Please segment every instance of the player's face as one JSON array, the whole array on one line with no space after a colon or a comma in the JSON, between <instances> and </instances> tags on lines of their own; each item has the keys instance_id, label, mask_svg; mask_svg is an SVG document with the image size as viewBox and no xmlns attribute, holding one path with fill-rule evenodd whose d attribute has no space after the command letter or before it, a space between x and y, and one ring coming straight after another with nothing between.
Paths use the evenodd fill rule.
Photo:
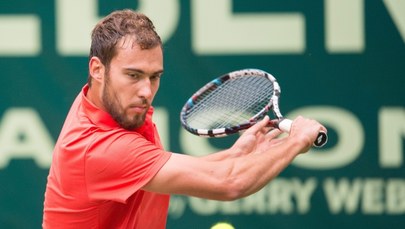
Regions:
<instances>
[{"instance_id":1,"label":"player's face","mask_svg":"<svg viewBox=\"0 0 405 229\"><path fill-rule=\"evenodd\" d=\"M104 76L104 87L102 91L102 101L105 108L120 125L126 129L133 129L139 127L144 123L147 111L150 107L159 87L161 74L163 73L163 55L161 47L156 47L152 49L143 50L137 45L133 45L132 39L124 39L118 44L117 55L111 60L109 72Z\"/></svg>"}]
</instances>

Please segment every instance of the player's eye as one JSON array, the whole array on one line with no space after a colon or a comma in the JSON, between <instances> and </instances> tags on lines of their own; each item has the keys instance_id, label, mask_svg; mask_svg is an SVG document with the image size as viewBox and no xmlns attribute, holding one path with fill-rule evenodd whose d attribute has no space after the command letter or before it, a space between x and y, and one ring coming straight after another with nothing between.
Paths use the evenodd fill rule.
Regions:
<instances>
[{"instance_id":1,"label":"player's eye","mask_svg":"<svg viewBox=\"0 0 405 229\"><path fill-rule=\"evenodd\" d=\"M127 74L130 78L135 79L135 80L140 78L140 74L136 73L129 73Z\"/></svg>"},{"instance_id":2,"label":"player's eye","mask_svg":"<svg viewBox=\"0 0 405 229\"><path fill-rule=\"evenodd\" d=\"M162 74L155 74L151 76L150 79L151 80L159 80L161 78Z\"/></svg>"}]
</instances>

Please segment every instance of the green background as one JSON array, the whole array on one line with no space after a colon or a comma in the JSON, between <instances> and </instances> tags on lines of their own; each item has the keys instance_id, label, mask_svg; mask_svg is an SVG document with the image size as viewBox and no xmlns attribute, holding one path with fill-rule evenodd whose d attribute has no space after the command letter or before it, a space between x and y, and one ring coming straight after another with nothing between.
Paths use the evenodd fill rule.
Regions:
<instances>
[{"instance_id":1,"label":"green background","mask_svg":"<svg viewBox=\"0 0 405 229\"><path fill-rule=\"evenodd\" d=\"M359 52L330 53L326 49L325 38L324 1L318 0L295 1L255 0L247 1L233 0L232 14L257 13L267 14L289 12L300 12L305 18L305 50L301 53L269 53L198 55L192 50L192 12L191 1L179 1L179 21L174 32L165 43L165 72L154 106L168 111L170 151L184 152L179 139L180 131L179 112L185 101L195 90L213 78L231 71L244 68L259 68L275 74L283 90L281 109L284 114L296 109L314 106L336 107L350 112L361 122L365 137L365 142L358 157L352 162L342 167L320 170L291 165L282 173L277 181L291 182L295 179L302 181L314 179L317 185L310 200L310 207L305 213L299 213L294 206L292 211L260 212L226 211L226 205L237 206L246 202L205 204L219 207L205 215L195 209L193 200L187 197L174 196L171 210L181 208L181 214L170 213L168 217L168 228L208 228L218 221L228 221L238 228L335 228L405 228L405 208L394 214L384 210L377 213L367 213L362 210L363 199L356 203L353 212L344 210L332 213L322 185L328 180L346 180L353 184L357 181L365 182L372 180L380 181L383 195L376 202L386 203L390 196L385 192L390 181L397 179L403 186L395 193L399 204L405 205L405 167L402 160L399 166L391 168L382 167L379 162L379 111L385 107L392 107L404 111L405 105L405 37L402 37L383 1L375 0L359 1L364 3L364 50ZM0 2L0 15L19 14L36 14L41 20L41 52L36 56L0 55L0 122L3 115L9 108L29 107L37 111L50 134L56 140L71 103L87 79L87 55L68 56L59 54L56 47L56 20L55 1L5 0ZM4 168L0 168L0 228L41 228L43 197L48 169L39 168L33 160L15 158ZM100 18L115 9L128 8L138 9L138 1L99 1L97 11ZM338 144L342 136L330 126L330 141L324 152ZM209 142L217 148L229 146L234 138L216 139ZM400 135L403 144L405 133L404 129ZM261 31L240 31L254 34ZM297 204L297 199L291 198L293 205ZM360 198L367 198L363 192ZM226 32L226 28L217 28ZM0 154L5 153L0 147Z\"/></svg>"}]
</instances>

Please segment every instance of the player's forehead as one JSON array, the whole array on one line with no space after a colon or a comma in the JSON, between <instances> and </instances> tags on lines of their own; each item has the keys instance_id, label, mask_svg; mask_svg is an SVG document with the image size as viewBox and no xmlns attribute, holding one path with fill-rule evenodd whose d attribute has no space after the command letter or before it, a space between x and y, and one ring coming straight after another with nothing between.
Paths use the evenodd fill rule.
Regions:
<instances>
[{"instance_id":1,"label":"player's forehead","mask_svg":"<svg viewBox=\"0 0 405 229\"><path fill-rule=\"evenodd\" d=\"M157 46L153 48L143 49L130 37L125 40L121 40L117 45L115 54L111 61L111 68L130 69L136 69L141 70L148 73L154 72L163 72L163 55L161 47Z\"/></svg>"}]
</instances>

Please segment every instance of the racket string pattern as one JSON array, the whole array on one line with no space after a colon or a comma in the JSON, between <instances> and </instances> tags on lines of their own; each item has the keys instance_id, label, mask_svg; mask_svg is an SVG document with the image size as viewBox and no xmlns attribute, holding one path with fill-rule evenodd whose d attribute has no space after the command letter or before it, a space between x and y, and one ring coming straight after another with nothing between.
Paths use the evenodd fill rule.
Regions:
<instances>
[{"instance_id":1,"label":"racket string pattern","mask_svg":"<svg viewBox=\"0 0 405 229\"><path fill-rule=\"evenodd\" d=\"M205 136L216 137L231 134L250 126L259 119L263 118L266 115L272 104L272 98L279 93L279 88L275 80L265 73L261 71L253 70L245 71L236 71L212 81L192 96L183 108L181 115L182 124L186 129L195 134Z\"/></svg>"},{"instance_id":2,"label":"racket string pattern","mask_svg":"<svg viewBox=\"0 0 405 229\"><path fill-rule=\"evenodd\" d=\"M262 77L252 76L247 77L237 78L228 80L223 83L218 85L216 89L201 98L199 103L203 105L192 107L187 114L189 124L197 128L206 128L210 129L223 128L247 122L264 107L263 102L268 102L272 95L272 84L267 83L270 82ZM238 99L234 99L237 94Z\"/></svg>"}]
</instances>

